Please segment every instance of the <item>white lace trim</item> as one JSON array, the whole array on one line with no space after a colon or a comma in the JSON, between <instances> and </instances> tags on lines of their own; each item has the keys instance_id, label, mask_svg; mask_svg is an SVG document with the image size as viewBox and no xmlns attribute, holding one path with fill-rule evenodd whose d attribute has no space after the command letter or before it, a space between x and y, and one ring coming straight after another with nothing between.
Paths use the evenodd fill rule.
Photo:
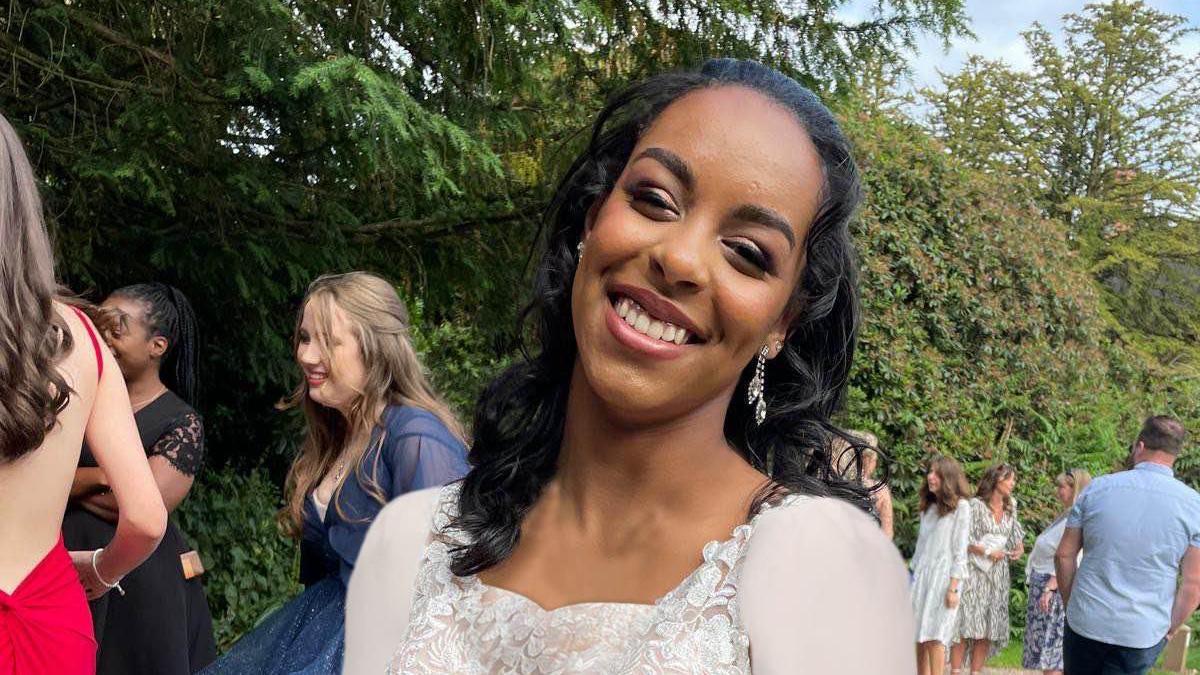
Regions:
<instances>
[{"instance_id":1,"label":"white lace trim","mask_svg":"<svg viewBox=\"0 0 1200 675\"><path fill-rule=\"evenodd\" d=\"M749 639L739 617L737 589L742 563L757 519L768 510L793 504L805 498L791 494L773 506L767 505L748 523L738 526L727 540L710 542L703 547L703 562L682 582L653 605L605 602L583 603L546 610L521 594L485 585L476 575L457 577L450 571L451 551L462 542L449 529L457 506L458 484L444 488L434 514L432 534L416 577L408 632L389 665L388 673L408 675L430 673L561 675L588 673L605 675L698 674L750 673Z\"/></svg>"}]
</instances>

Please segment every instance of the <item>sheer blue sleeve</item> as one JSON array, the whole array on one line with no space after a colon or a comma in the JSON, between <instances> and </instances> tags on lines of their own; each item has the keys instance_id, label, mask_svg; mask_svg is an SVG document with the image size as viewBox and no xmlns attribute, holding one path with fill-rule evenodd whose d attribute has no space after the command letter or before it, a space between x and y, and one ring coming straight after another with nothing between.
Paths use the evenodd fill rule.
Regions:
<instances>
[{"instance_id":1,"label":"sheer blue sleeve","mask_svg":"<svg viewBox=\"0 0 1200 675\"><path fill-rule=\"evenodd\" d=\"M389 479L389 483L379 486L390 493L386 496L390 500L411 491L444 485L460 478L467 472L466 449L462 442L455 437L437 417L425 411L405 406L396 409L387 417L386 436L382 449Z\"/></svg>"},{"instance_id":2,"label":"sheer blue sleeve","mask_svg":"<svg viewBox=\"0 0 1200 675\"><path fill-rule=\"evenodd\" d=\"M358 554L371 523L386 503L408 492L447 484L464 476L468 469L465 446L430 412L407 406L391 406L385 414L381 442L363 457L361 469L352 474L343 487L338 500L341 510L330 514L328 540L344 583L348 581Z\"/></svg>"},{"instance_id":3,"label":"sheer blue sleeve","mask_svg":"<svg viewBox=\"0 0 1200 675\"><path fill-rule=\"evenodd\" d=\"M442 438L421 434L411 434L399 439L393 449L390 494L390 500L412 491L445 485L462 477L467 471L465 448L452 438Z\"/></svg>"}]
</instances>

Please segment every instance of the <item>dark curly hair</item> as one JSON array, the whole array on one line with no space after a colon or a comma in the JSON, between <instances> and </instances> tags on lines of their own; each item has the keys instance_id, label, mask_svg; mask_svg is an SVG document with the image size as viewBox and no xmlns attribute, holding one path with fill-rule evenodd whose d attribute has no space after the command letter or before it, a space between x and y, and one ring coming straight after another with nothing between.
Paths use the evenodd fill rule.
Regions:
<instances>
[{"instance_id":1,"label":"dark curly hair","mask_svg":"<svg viewBox=\"0 0 1200 675\"><path fill-rule=\"evenodd\" d=\"M521 314L521 321L534 320L539 349L503 372L488 385L478 401L474 421L475 441L468 457L473 467L462 483L455 526L471 542L455 551L452 569L459 576L478 573L508 558L518 541L522 519L555 472L563 434L569 382L578 352L569 303L576 264L574 252L583 235L586 213L598 196L610 192L644 131L672 103L699 89L739 85L757 92L786 107L806 129L821 159L825 176L821 204L805 240L805 269L792 297L793 317L782 352L767 364L766 420L757 426L744 396L733 397L723 426L727 440L753 466L772 480L756 497L750 511L785 492L840 497L869 512L868 489L840 476L832 460L835 438L841 438L860 455L861 441L832 425L830 417L843 403L858 330L857 262L847 226L861 199L860 180L849 143L832 114L811 91L779 72L756 62L721 59L707 61L699 71L661 74L632 85L611 99L596 118L588 145L559 182L543 221L545 248L535 275L533 299ZM745 389L754 369L746 365L738 389Z\"/></svg>"}]
</instances>

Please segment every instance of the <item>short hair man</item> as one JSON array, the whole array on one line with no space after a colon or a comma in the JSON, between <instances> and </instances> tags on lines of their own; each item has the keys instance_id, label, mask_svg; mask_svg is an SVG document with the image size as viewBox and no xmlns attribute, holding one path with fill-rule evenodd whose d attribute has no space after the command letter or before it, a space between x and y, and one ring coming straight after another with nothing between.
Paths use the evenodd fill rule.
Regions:
<instances>
[{"instance_id":1,"label":"short hair man","mask_svg":"<svg viewBox=\"0 0 1200 675\"><path fill-rule=\"evenodd\" d=\"M1148 417L1133 447L1134 469L1096 478L1079 498L1070 513L1056 559L1058 585L1067 609L1064 643L1065 675L1146 674L1173 633L1200 604L1200 494L1174 478L1173 466L1184 445L1185 430L1178 420L1165 416ZM1077 568L1077 555L1082 548L1084 555Z\"/></svg>"}]
</instances>

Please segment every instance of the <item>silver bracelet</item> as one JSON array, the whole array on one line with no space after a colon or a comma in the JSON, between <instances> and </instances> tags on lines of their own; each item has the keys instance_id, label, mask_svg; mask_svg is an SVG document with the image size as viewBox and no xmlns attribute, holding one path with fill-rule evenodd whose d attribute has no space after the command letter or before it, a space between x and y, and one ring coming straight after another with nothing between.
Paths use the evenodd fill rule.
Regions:
<instances>
[{"instance_id":1,"label":"silver bracelet","mask_svg":"<svg viewBox=\"0 0 1200 675\"><path fill-rule=\"evenodd\" d=\"M120 579L111 584L105 581L98 570L97 563L98 556L104 549L102 548L94 550L91 561L94 573L98 581L108 589L116 589L122 597L126 594L120 584Z\"/></svg>"}]
</instances>

